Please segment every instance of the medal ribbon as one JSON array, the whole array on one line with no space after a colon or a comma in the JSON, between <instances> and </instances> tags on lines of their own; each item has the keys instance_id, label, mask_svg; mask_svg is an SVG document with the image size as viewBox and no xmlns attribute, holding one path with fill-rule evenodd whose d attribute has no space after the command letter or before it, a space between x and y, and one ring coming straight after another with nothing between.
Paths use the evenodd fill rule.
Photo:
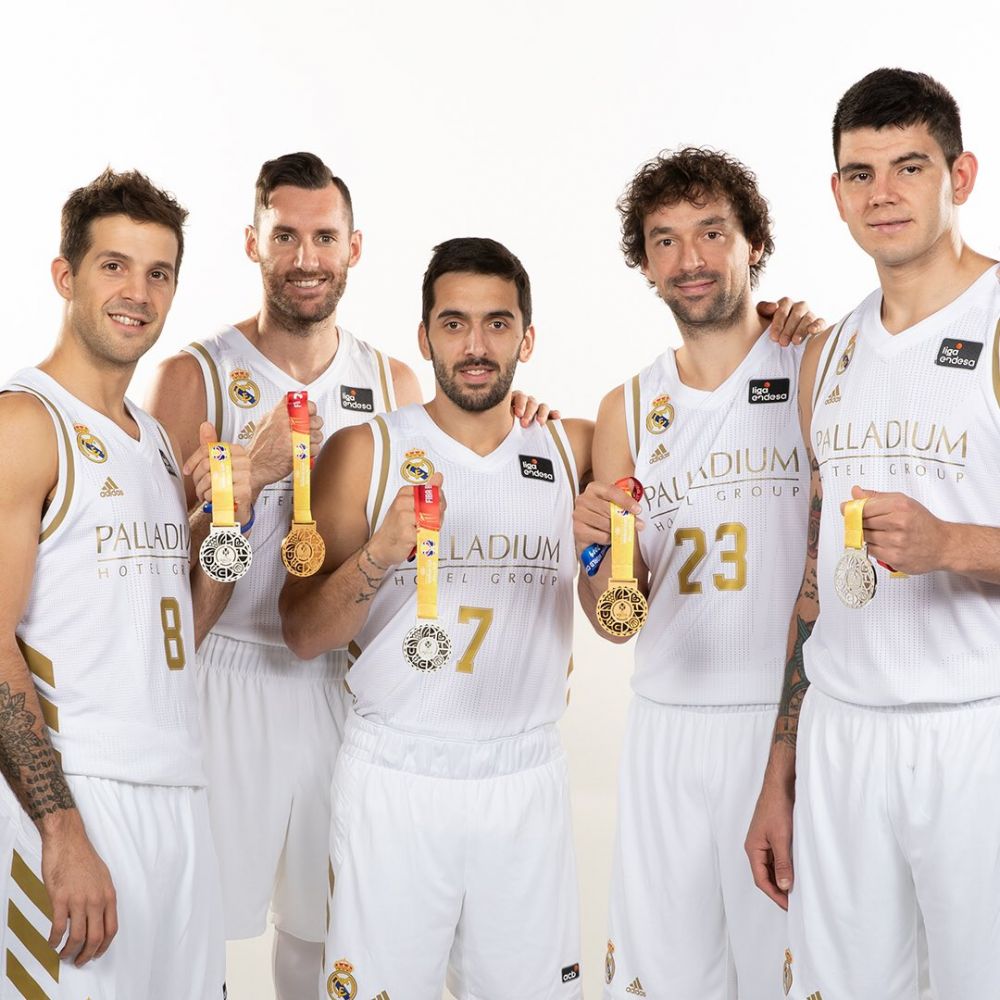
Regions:
<instances>
[{"instance_id":1,"label":"medal ribbon","mask_svg":"<svg viewBox=\"0 0 1000 1000\"><path fill-rule=\"evenodd\" d=\"M633 559L635 528L635 518L631 513L613 502L609 502L611 526L611 548L612 566L611 579L616 582L635 583Z\"/></svg>"},{"instance_id":2,"label":"medal ribbon","mask_svg":"<svg viewBox=\"0 0 1000 1000\"><path fill-rule=\"evenodd\" d=\"M418 527L416 548L417 618L422 619L436 619L438 615L437 608L438 570L441 520L439 487L428 485L414 486L414 504Z\"/></svg>"},{"instance_id":3,"label":"medal ribbon","mask_svg":"<svg viewBox=\"0 0 1000 1000\"><path fill-rule=\"evenodd\" d=\"M212 503L212 525L218 527L235 527L235 509L231 455L229 443L216 442L209 445Z\"/></svg>"},{"instance_id":4,"label":"medal ribbon","mask_svg":"<svg viewBox=\"0 0 1000 1000\"><path fill-rule=\"evenodd\" d=\"M293 480L293 524L312 523L310 473L311 468L310 453L310 437L308 403L308 393L304 391L292 391L287 393L286 403L291 429Z\"/></svg>"},{"instance_id":5,"label":"medal ribbon","mask_svg":"<svg viewBox=\"0 0 1000 1000\"><path fill-rule=\"evenodd\" d=\"M863 531L863 510L868 498L847 501L844 512L844 549L862 549L864 544Z\"/></svg>"}]
</instances>

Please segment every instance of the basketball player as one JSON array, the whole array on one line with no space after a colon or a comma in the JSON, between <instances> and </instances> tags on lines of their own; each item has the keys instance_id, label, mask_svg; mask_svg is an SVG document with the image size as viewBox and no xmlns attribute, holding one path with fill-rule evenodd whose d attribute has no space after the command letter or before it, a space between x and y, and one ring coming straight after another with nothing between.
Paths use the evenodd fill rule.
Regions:
<instances>
[{"instance_id":1,"label":"basketball player","mask_svg":"<svg viewBox=\"0 0 1000 1000\"><path fill-rule=\"evenodd\" d=\"M973 192L977 159L963 148L959 110L949 91L925 74L880 68L851 87L838 104L833 127L836 172L831 179L837 206L855 241L874 259L881 286L806 353L800 385L801 422L812 453L812 497L805 576L794 612L785 685L768 768L746 845L757 884L789 912L790 947L785 956L785 992L795 997L914 997L917 991L918 913L924 918L933 993L954 1000L993 995L1000 975L1000 816L996 795L1000 774L1000 488L999 273L996 262L963 244L957 213ZM794 884L790 848L794 800Z\"/></svg>"},{"instance_id":2,"label":"basketball player","mask_svg":"<svg viewBox=\"0 0 1000 1000\"><path fill-rule=\"evenodd\" d=\"M246 254L261 269L263 300L258 314L192 345L160 366L149 406L186 448L197 440L198 428L207 418L227 440L246 441L253 463L253 500L257 523L254 571L236 586L231 600L200 650L197 670L206 736L212 825L221 865L228 939L252 937L264 931L269 903L275 916L274 975L279 1000L295 1000L314 991L325 928L325 887L314 873L326 871L330 782L347 710L346 651L333 649L304 666L283 643L276 601L285 573L279 550L292 518L291 444L286 392L308 390L312 445L318 451L323 429L365 423L374 415L421 399L413 371L338 325L336 312L350 270L360 259L363 235L354 226L351 196L346 184L315 155L300 151L264 163L257 178L254 223L246 228ZM535 416L535 400L518 401L525 423Z\"/></svg>"},{"instance_id":3,"label":"basketball player","mask_svg":"<svg viewBox=\"0 0 1000 1000\"><path fill-rule=\"evenodd\" d=\"M807 463L793 407L801 348L780 346L764 331L768 323L755 311L750 294L773 249L768 210L750 170L723 153L691 148L653 158L640 169L619 203L626 263L639 269L670 309L683 339L601 403L594 440L594 480L577 501L574 523L577 548L610 541L609 500L642 517L634 574L649 603L648 619L637 640L633 690L620 775L618 832L613 868L605 997L695 997L712 1000L738 996L751 1000L774 995L781 977L770 955L786 935L781 915L764 908L744 867L742 840L765 763L781 682L786 616L795 598L806 517ZM611 559L607 556L594 577L581 572L579 590L583 607L598 628L594 607L609 581ZM801 303L784 336L797 341L823 327ZM612 484L623 477L636 477L645 489L639 502Z\"/></svg>"},{"instance_id":4,"label":"basketball player","mask_svg":"<svg viewBox=\"0 0 1000 1000\"><path fill-rule=\"evenodd\" d=\"M0 492L0 537L7 576L1 600L3 648L0 658L0 762L7 782L0 792L0 835L4 921L0 998L222 998L224 962L218 875L210 833L191 660L220 585L206 578L192 557L207 526L202 514L189 526L181 477L189 471L200 481L207 469L204 446L182 468L176 443L124 394L138 360L158 338L172 301L183 249L184 209L137 172L117 174L109 170L72 194L63 208L60 255L51 266L54 283L66 306L56 348L38 367L23 369L1 387L0 442L8 459ZM234 490L239 508L249 507L250 469L244 455L234 461Z\"/></svg>"},{"instance_id":5,"label":"basketball player","mask_svg":"<svg viewBox=\"0 0 1000 1000\"><path fill-rule=\"evenodd\" d=\"M449 988L461 999L579 997L578 912L566 765L554 726L567 702L575 564L571 532L572 503L580 477L589 471L590 423L578 420L523 427L511 418L510 388L517 364L529 360L534 346L529 278L517 258L494 240L462 237L436 246L424 278L420 350L434 365L436 392L431 402L380 416L370 426L340 430L325 446L316 469L316 515L326 532L327 560L313 579L287 579L281 600L284 634L295 653L308 659L349 643L354 704L335 772L330 850L330 910L321 996L399 996L414 1000L439 1000L450 960ZM418 541L414 494L444 480L437 595L415 583L428 540L421 539L416 564L406 561ZM438 623L454 644L449 658L426 658L403 642L427 612L424 600L436 598Z\"/></svg>"}]
</instances>

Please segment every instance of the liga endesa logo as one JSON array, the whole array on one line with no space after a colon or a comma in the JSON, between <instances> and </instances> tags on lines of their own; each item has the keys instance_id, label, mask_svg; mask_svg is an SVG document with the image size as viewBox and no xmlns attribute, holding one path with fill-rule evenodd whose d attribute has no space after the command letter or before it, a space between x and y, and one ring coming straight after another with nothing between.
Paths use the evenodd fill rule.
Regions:
<instances>
[{"instance_id":1,"label":"liga endesa logo","mask_svg":"<svg viewBox=\"0 0 1000 1000\"><path fill-rule=\"evenodd\" d=\"M555 482L554 468L551 460L539 457L519 455L521 473L522 477L551 482Z\"/></svg>"},{"instance_id":2,"label":"liga endesa logo","mask_svg":"<svg viewBox=\"0 0 1000 1000\"><path fill-rule=\"evenodd\" d=\"M772 378L770 379L762 379L750 380L748 392L748 403L753 404L780 403L789 401L790 395L790 378Z\"/></svg>"},{"instance_id":3,"label":"liga endesa logo","mask_svg":"<svg viewBox=\"0 0 1000 1000\"><path fill-rule=\"evenodd\" d=\"M350 410L369 413L374 412L373 390L369 388L353 387L341 385L340 390L340 400L342 408Z\"/></svg>"},{"instance_id":4,"label":"liga endesa logo","mask_svg":"<svg viewBox=\"0 0 1000 1000\"><path fill-rule=\"evenodd\" d=\"M976 368L981 353L984 346L982 342L973 342L946 338L942 342L938 350L935 364L939 366L971 370Z\"/></svg>"}]
</instances>

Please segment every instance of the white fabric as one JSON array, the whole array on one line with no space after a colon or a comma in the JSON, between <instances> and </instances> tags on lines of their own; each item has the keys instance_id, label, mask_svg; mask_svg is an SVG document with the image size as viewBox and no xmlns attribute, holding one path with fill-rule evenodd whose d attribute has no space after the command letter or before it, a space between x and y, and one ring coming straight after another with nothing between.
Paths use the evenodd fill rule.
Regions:
<instances>
[{"instance_id":1,"label":"white fabric","mask_svg":"<svg viewBox=\"0 0 1000 1000\"><path fill-rule=\"evenodd\" d=\"M806 694L799 722L793 852L795 883L790 897L789 932L794 983L790 996L798 1000L820 991L824 1000L848 1000L876 996L883 1000L911 1000L917 995L919 975L918 917L922 912L933 994L943 1000L976 1000L995 995L1000 976L1000 832L1000 700L960 706L938 705L915 711L857 707L830 698L813 685Z\"/></svg>"},{"instance_id":2,"label":"white fabric","mask_svg":"<svg viewBox=\"0 0 1000 1000\"><path fill-rule=\"evenodd\" d=\"M394 731L351 715L335 773L330 851L332 892L321 997L400 997L409 1000L440 1000L448 968L448 986L459 1000L542 1000L581 997L580 980L572 968L580 965L577 886L571 828L567 766L554 726L545 726L510 738L487 741L444 740ZM337 992L338 962L349 964L357 992Z\"/></svg>"},{"instance_id":3,"label":"white fabric","mask_svg":"<svg viewBox=\"0 0 1000 1000\"><path fill-rule=\"evenodd\" d=\"M855 485L880 492L903 492L946 521L1000 526L1000 362L997 330L1000 319L1000 269L992 267L955 301L911 328L891 336L880 322L881 292L872 293L846 320L838 336L831 336L821 359L812 420L812 445L821 469L824 497L818 560L821 614L805 649L806 673L815 688L849 703L878 706L930 703L962 703L1000 695L1000 586L941 571L900 579L877 566L876 597L862 609L847 609L834 591L835 567L844 550L844 529L839 507ZM966 354L981 344L976 366L939 364L945 339L962 345Z\"/></svg>"},{"instance_id":4,"label":"white fabric","mask_svg":"<svg viewBox=\"0 0 1000 1000\"><path fill-rule=\"evenodd\" d=\"M754 886L743 845L765 768L775 713L774 707L753 706L741 709L664 706L636 695L630 707L620 771L618 827L612 872L609 939L613 948L606 960L604 997L608 1000L629 1000L636 996L714 1000L775 1000L780 995L783 951L786 935L784 913Z\"/></svg>"},{"instance_id":5,"label":"white fabric","mask_svg":"<svg viewBox=\"0 0 1000 1000\"><path fill-rule=\"evenodd\" d=\"M129 401L125 402L141 433L138 441L36 368L19 371L0 391L27 391L41 399L53 421L59 448L58 489L44 517L29 601L16 630L44 707L53 745L60 753L64 772L141 783L194 786L204 784L195 692L192 677L195 648L188 572L190 537L179 464L159 424Z\"/></svg>"},{"instance_id":6,"label":"white fabric","mask_svg":"<svg viewBox=\"0 0 1000 1000\"><path fill-rule=\"evenodd\" d=\"M221 440L237 442L248 448L261 421L291 391L307 391L324 422L325 440L342 427L366 422L372 415L395 407L387 358L341 327L339 347L329 367L310 384L301 384L272 363L234 327L225 327L218 334L184 349L200 362L206 387L208 419L219 427ZM235 585L233 596L212 632L250 642L284 646L277 603L286 573L280 557L280 546L292 519L292 475L263 489L255 502L255 520L251 538L254 551L253 570ZM222 406L217 410L216 382Z\"/></svg>"},{"instance_id":7,"label":"white fabric","mask_svg":"<svg viewBox=\"0 0 1000 1000\"><path fill-rule=\"evenodd\" d=\"M805 552L809 468L795 407L801 349L778 347L765 332L730 377L713 392L692 389L679 380L674 351L669 350L624 386L626 422L638 480L645 486L644 529L638 535L640 550L650 573L649 617L636 642L633 690L659 703L690 705L774 704L778 701L786 650L788 621L800 584Z\"/></svg>"},{"instance_id":8,"label":"white fabric","mask_svg":"<svg viewBox=\"0 0 1000 1000\"><path fill-rule=\"evenodd\" d=\"M322 942L304 941L276 927L273 938L272 971L275 989L275 1000L313 1000L317 978L322 967L324 947Z\"/></svg>"},{"instance_id":9,"label":"white fabric","mask_svg":"<svg viewBox=\"0 0 1000 1000\"><path fill-rule=\"evenodd\" d=\"M289 650L212 635L202 644L196 673L203 712L212 827L219 856L225 902L227 940L252 937L263 932L270 900L276 925L303 940L320 943L325 929L325 879L329 822L329 788L351 698L344 684L346 666L342 652L335 651L314 661L301 662Z\"/></svg>"},{"instance_id":10,"label":"white fabric","mask_svg":"<svg viewBox=\"0 0 1000 1000\"><path fill-rule=\"evenodd\" d=\"M416 562L400 564L383 577L365 625L350 648L354 659L348 678L359 716L404 730L459 739L495 739L556 721L565 710L571 652L576 559L572 535L572 509L577 478L565 432L557 421L524 429L515 421L506 439L488 456L480 456L450 438L433 423L423 406L413 405L376 419L371 426L376 446L368 513L374 531L405 481L401 471L408 451L419 450L436 471L443 472L446 509L441 530L437 621L454 642L451 661L435 671L419 671L405 660L401 649L407 632L416 624ZM458 669L474 651L477 639L482 640L467 671ZM384 463L388 475L377 512ZM389 451L383 449L383 426L388 428ZM526 461L533 476L522 473Z\"/></svg>"},{"instance_id":11,"label":"white fabric","mask_svg":"<svg viewBox=\"0 0 1000 1000\"><path fill-rule=\"evenodd\" d=\"M0 881L5 918L16 910L34 930L26 929L20 920L5 919L0 930L0 999L23 1000L24 996L45 996L52 1000L220 1000L224 995L224 943L222 935L221 896L204 789L128 783L99 778L67 777L91 842L109 869L116 890L119 931L105 955L79 969L69 962L56 962L56 954L39 940L48 938L52 923L26 889L41 886L41 845L37 829L20 808L5 785L0 800ZM28 975L41 992L23 992L15 983L19 975Z\"/></svg>"}]
</instances>

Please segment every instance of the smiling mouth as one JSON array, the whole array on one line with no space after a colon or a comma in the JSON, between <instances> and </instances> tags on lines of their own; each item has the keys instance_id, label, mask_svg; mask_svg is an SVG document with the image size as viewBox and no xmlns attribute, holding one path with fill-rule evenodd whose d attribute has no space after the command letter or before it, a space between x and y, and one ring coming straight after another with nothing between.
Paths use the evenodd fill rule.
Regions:
<instances>
[{"instance_id":1,"label":"smiling mouth","mask_svg":"<svg viewBox=\"0 0 1000 1000\"><path fill-rule=\"evenodd\" d=\"M325 282L326 278L318 277L317 278L301 279L289 279L289 283L294 287L302 289L311 289L316 288Z\"/></svg>"},{"instance_id":2,"label":"smiling mouth","mask_svg":"<svg viewBox=\"0 0 1000 1000\"><path fill-rule=\"evenodd\" d=\"M146 325L149 321L144 320L119 313L113 313L108 315L115 322L121 325L134 328L140 328Z\"/></svg>"},{"instance_id":3,"label":"smiling mouth","mask_svg":"<svg viewBox=\"0 0 1000 1000\"><path fill-rule=\"evenodd\" d=\"M890 233L898 231L907 225L912 220L906 219L900 220L890 220L873 223L869 223L869 228L877 232Z\"/></svg>"}]
</instances>

